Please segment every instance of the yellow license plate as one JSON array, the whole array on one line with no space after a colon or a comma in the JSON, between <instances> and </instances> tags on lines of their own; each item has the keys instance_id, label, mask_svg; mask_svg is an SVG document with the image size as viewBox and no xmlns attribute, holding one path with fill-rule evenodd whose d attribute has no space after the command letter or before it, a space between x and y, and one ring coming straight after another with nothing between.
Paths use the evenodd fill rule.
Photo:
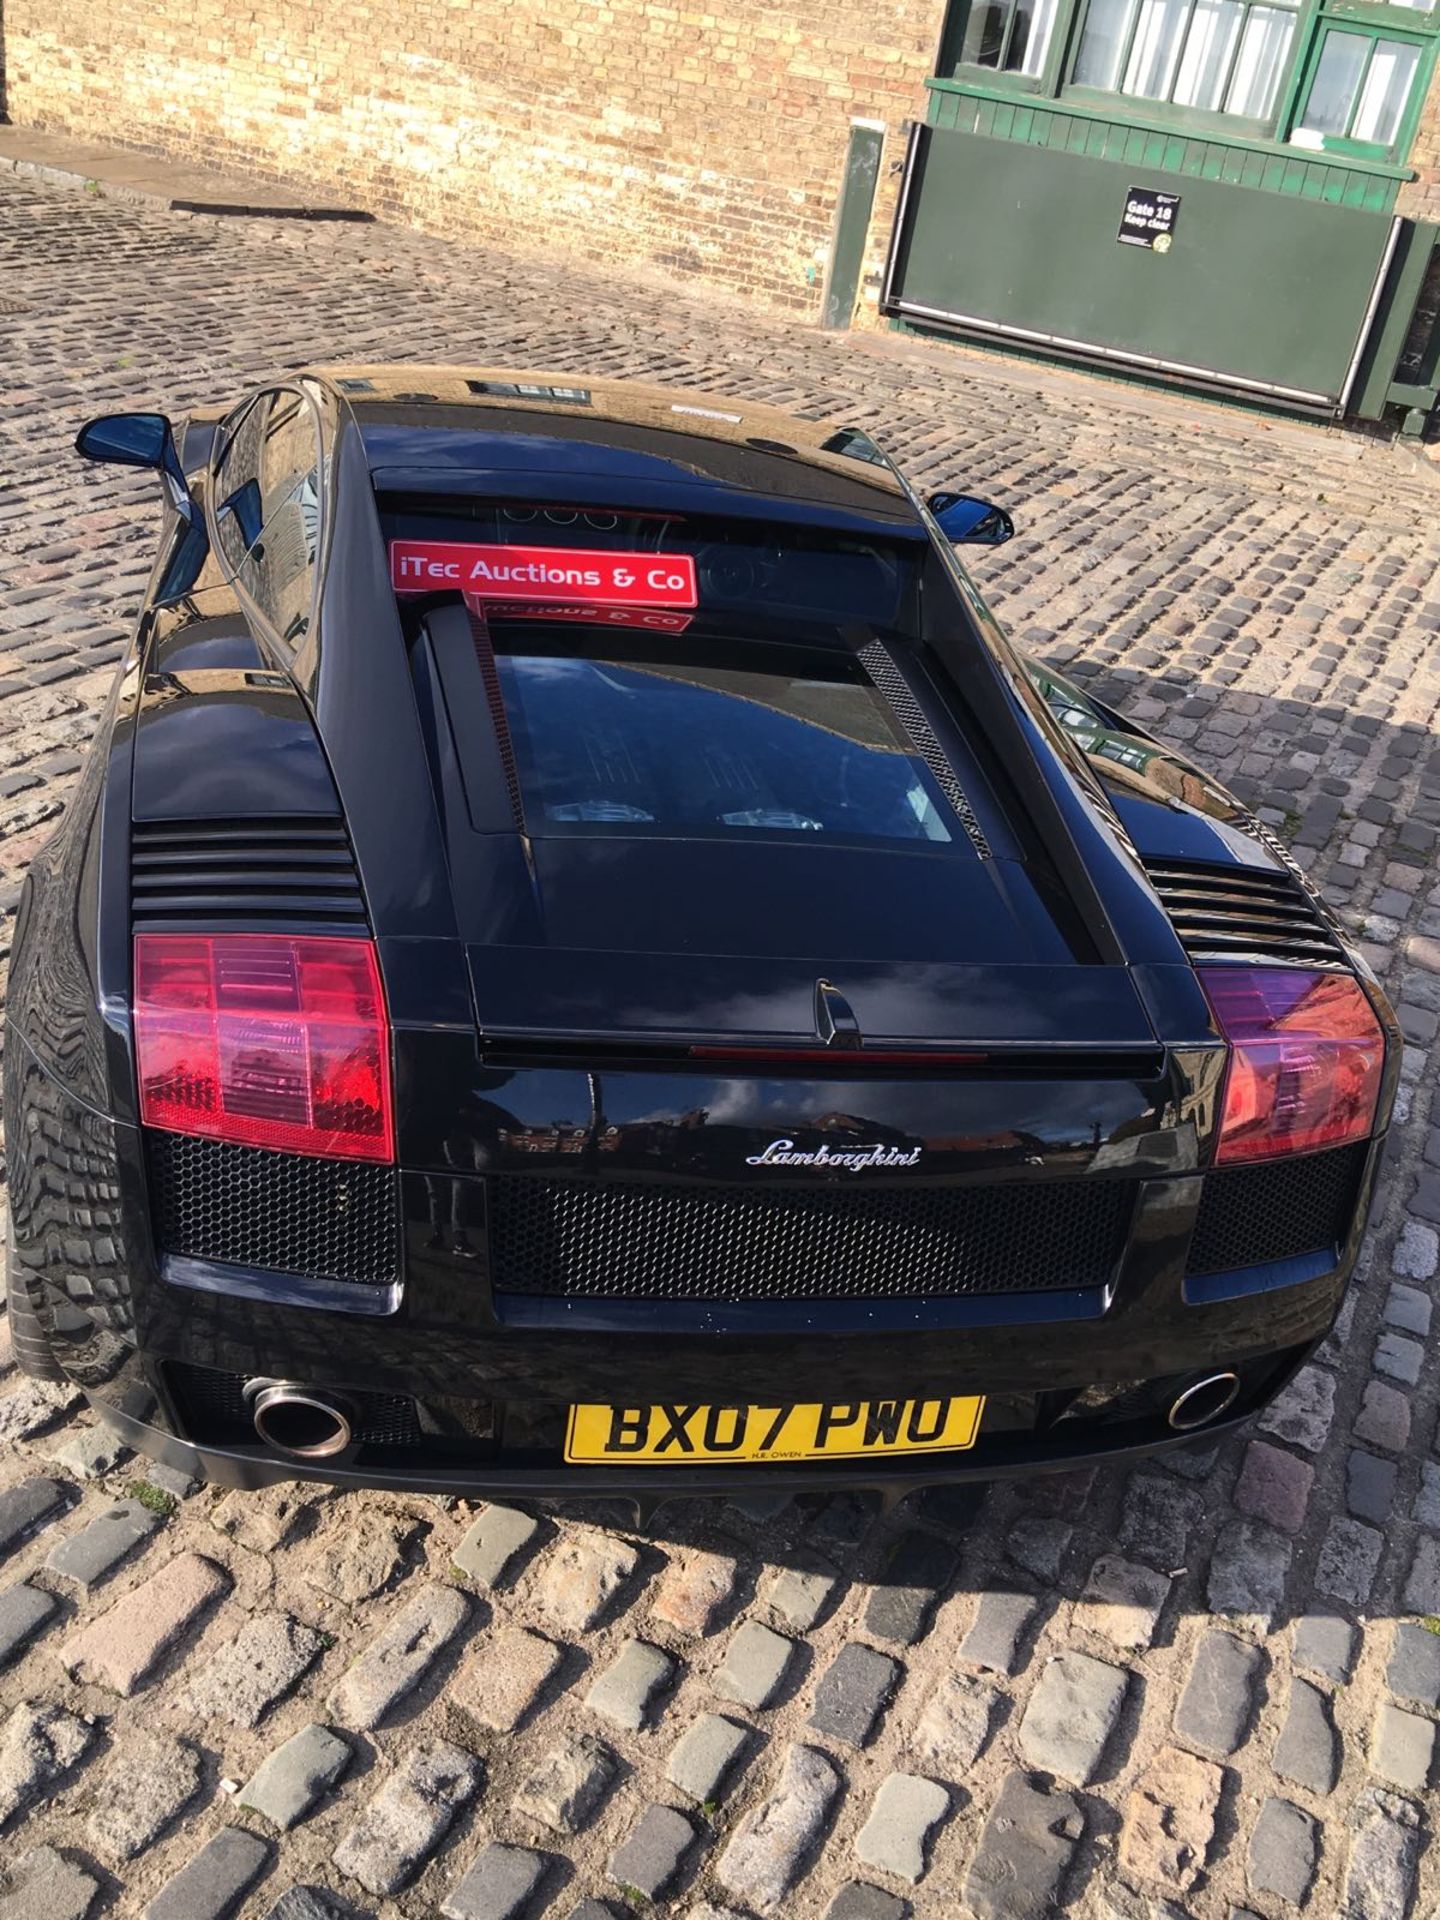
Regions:
<instances>
[{"instance_id":1,"label":"yellow license plate","mask_svg":"<svg viewBox=\"0 0 1440 1920\"><path fill-rule=\"evenodd\" d=\"M877 1400L846 1403L801 1403L786 1405L572 1405L564 1450L566 1462L674 1465L709 1462L790 1462L820 1459L864 1458L968 1449L977 1439L985 1399L979 1396L928 1400Z\"/></svg>"}]
</instances>

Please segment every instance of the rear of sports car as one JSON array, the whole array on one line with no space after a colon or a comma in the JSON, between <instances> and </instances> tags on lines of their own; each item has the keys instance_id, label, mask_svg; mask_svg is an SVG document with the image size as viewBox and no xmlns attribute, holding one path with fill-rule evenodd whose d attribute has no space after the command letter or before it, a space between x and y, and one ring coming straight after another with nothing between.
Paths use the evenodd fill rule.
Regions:
<instances>
[{"instance_id":1,"label":"rear of sports car","mask_svg":"<svg viewBox=\"0 0 1440 1920\"><path fill-rule=\"evenodd\" d=\"M10 1103L21 1305L56 1360L137 1443L240 1485L298 1473L369 1485L659 1496L746 1486L906 1485L1067 1465L1218 1433L1273 1395L1330 1327L1356 1254L1387 1116L1395 1046L1389 1011L1308 889L1265 844L1112 803L1069 751L923 533L567 500L389 475L371 449L351 532L340 526L314 676L206 676L176 647L144 670L94 840L102 945L129 953L129 1003L100 1036L112 1099L90 1100L38 1025L11 1034ZM58 874L42 872L18 976L28 1006L44 989ZM640 576L649 599L606 602L586 577ZM221 771L171 778L189 744L205 741Z\"/></svg>"}]
</instances>

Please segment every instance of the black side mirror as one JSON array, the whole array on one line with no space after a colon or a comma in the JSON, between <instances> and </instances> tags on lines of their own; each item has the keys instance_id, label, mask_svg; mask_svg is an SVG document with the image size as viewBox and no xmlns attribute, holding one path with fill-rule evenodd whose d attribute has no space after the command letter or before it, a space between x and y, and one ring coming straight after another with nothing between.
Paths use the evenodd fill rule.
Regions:
<instances>
[{"instance_id":1,"label":"black side mirror","mask_svg":"<svg viewBox=\"0 0 1440 1920\"><path fill-rule=\"evenodd\" d=\"M133 413L97 417L81 428L74 443L79 454L94 461L150 468L159 472L175 509L188 524L193 524L198 516L177 451L169 418L159 413Z\"/></svg>"},{"instance_id":2,"label":"black side mirror","mask_svg":"<svg viewBox=\"0 0 1440 1920\"><path fill-rule=\"evenodd\" d=\"M952 544L999 545L1013 538L1015 528L1012 518L1003 508L979 498L950 491L939 491L928 497L927 505L946 537Z\"/></svg>"}]
</instances>

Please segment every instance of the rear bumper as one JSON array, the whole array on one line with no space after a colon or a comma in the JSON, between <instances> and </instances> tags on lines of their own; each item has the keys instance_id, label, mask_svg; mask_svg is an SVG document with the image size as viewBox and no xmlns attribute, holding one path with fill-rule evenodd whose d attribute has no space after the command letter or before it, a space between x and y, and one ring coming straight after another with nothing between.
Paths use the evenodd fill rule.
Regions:
<instances>
[{"instance_id":1,"label":"rear bumper","mask_svg":"<svg viewBox=\"0 0 1440 1920\"><path fill-rule=\"evenodd\" d=\"M1235 1371L1242 1384L1232 1412L1201 1430L1207 1438L1233 1427L1268 1401L1332 1325L1354 1260L1353 1243L1336 1265L1270 1272L1269 1284L1202 1301L1187 1299L1174 1241L1162 1232L1133 1246L1127 1284L1096 1300L1051 1295L1040 1318L1032 1295L999 1302L828 1303L755 1305L726 1324L648 1325L595 1303L476 1325L464 1298L432 1293L422 1317L414 1293L394 1315L360 1316L173 1283L161 1265L130 1270L128 1326L76 1315L75 1342L53 1343L66 1372L137 1449L240 1488L285 1479L466 1495L619 1497L645 1503L700 1494L872 1487L896 1495L929 1485L1083 1467L1183 1444L1165 1415L1180 1386L1216 1371ZM967 1451L834 1462L591 1466L564 1462L564 1422L569 1403L742 1405L935 1398L982 1394L986 1408L976 1445ZM242 1388L259 1376L348 1399L359 1439L350 1454L312 1465L270 1451L253 1431Z\"/></svg>"},{"instance_id":2,"label":"rear bumper","mask_svg":"<svg viewBox=\"0 0 1440 1920\"><path fill-rule=\"evenodd\" d=\"M1197 1446L1209 1447L1245 1425L1255 1410L1214 1422L1198 1434L1166 1434L1160 1427L1147 1439L1120 1430L1103 1446L1076 1433L997 1453L952 1454L924 1467L901 1460L864 1467L782 1466L630 1468L510 1465L504 1462L464 1464L416 1461L394 1466L327 1463L321 1466L280 1459L259 1449L198 1445L145 1422L93 1393L87 1396L94 1411L138 1453L218 1485L248 1491L294 1479L350 1490L377 1490L463 1497L620 1500L646 1510L671 1500L744 1495L815 1494L866 1491L880 1495L887 1505L932 1488L1043 1473L1079 1471Z\"/></svg>"},{"instance_id":3,"label":"rear bumper","mask_svg":"<svg viewBox=\"0 0 1440 1920\"><path fill-rule=\"evenodd\" d=\"M1356 1257L1381 1142L1372 1144L1344 1245L1314 1259L1212 1275L1200 1291L1187 1275L1203 1175L1139 1178L1124 1256L1107 1287L948 1299L717 1302L520 1299L491 1291L484 1260L454 1241L463 1206L438 1208L453 1233L436 1237L433 1198L405 1208L405 1284L373 1310L337 1310L279 1275L194 1263L184 1277L153 1246L143 1153L136 1131L80 1106L32 1063L24 1102L41 1124L13 1129L13 1236L50 1349L67 1375L139 1449L239 1486L296 1478L437 1492L656 1499L711 1493L913 1487L1074 1468L1180 1444L1164 1422L1165 1383L1232 1368L1243 1377L1232 1425L1265 1402L1331 1327ZM973 1451L833 1464L582 1467L563 1462L564 1410L570 1402L744 1404L926 1398L983 1394L987 1413ZM267 1451L250 1429L239 1388L257 1375L366 1398L384 1412L353 1456L312 1467ZM1071 1403L1096 1388L1127 1397L1107 1409Z\"/></svg>"},{"instance_id":4,"label":"rear bumper","mask_svg":"<svg viewBox=\"0 0 1440 1920\"><path fill-rule=\"evenodd\" d=\"M1189 1326L1150 1329L1149 1337L1121 1343L1103 1321L1031 1327L1029 1365L1016 1352L1016 1328L878 1333L869 1337L629 1339L532 1332L483 1352L459 1339L408 1369L388 1343L383 1322L346 1326L344 1344L244 1343L222 1327L240 1303L196 1300L185 1340L128 1355L106 1383L85 1383L92 1406L139 1450L231 1486L252 1487L283 1479L466 1496L621 1498L647 1507L663 1500L701 1496L873 1489L891 1500L925 1487L1084 1468L1217 1438L1255 1413L1284 1385L1331 1323L1340 1288L1332 1277L1268 1296L1263 1319L1249 1301L1243 1326L1236 1308L1196 1310ZM563 1440L569 1402L774 1405L779 1401L926 1399L965 1394L986 1396L977 1442L968 1450L810 1462L566 1463ZM276 1451L254 1432L243 1385L258 1376L283 1379L345 1403L357 1437L346 1454L311 1463ZM1240 1379L1234 1405L1196 1432L1174 1432L1167 1414L1181 1388L1213 1373L1231 1371Z\"/></svg>"}]
</instances>

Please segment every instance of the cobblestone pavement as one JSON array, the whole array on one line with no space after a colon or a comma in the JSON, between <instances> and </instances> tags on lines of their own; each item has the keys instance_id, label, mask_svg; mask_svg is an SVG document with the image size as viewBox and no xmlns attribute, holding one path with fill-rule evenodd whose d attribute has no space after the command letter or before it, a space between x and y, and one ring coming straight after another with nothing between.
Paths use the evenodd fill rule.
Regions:
<instances>
[{"instance_id":1,"label":"cobblestone pavement","mask_svg":"<svg viewBox=\"0 0 1440 1920\"><path fill-rule=\"evenodd\" d=\"M916 477L989 491L1017 512L1021 536L979 571L1020 638L1095 682L1252 795L1364 936L1401 1009L1411 1045L1389 1175L1343 1325L1260 1426L1210 1456L943 1497L888 1515L853 1501L672 1507L643 1538L601 1511L522 1513L392 1496L222 1495L124 1457L71 1401L8 1374L0 1400L0 1917L116 1912L301 1916L334 1912L598 1918L673 1900L675 1912L884 1920L915 1913L1018 1920L1058 1907L1101 1920L1308 1914L1374 1920L1440 1913L1435 1750L1440 1681L1440 1372L1427 1363L1440 1223L1440 1140L1431 1062L1440 1014L1440 746L1440 496L1434 475L1387 446L893 338L827 339L648 285L622 286L380 229L333 231L185 220L13 178L0 186L0 712L0 865L10 905L27 859L60 810L147 572L155 515L146 477L81 467L65 450L82 417L106 406L211 403L272 368L327 356L494 360L660 377L846 415L881 432Z\"/></svg>"}]
</instances>

